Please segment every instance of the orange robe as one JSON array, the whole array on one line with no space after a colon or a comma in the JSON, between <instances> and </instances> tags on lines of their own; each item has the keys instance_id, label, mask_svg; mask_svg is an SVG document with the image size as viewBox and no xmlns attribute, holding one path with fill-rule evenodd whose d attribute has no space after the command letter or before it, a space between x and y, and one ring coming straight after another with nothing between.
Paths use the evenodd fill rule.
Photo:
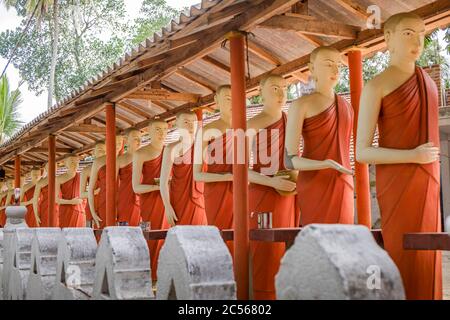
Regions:
<instances>
[{"instance_id":1,"label":"orange robe","mask_svg":"<svg viewBox=\"0 0 450 320\"><path fill-rule=\"evenodd\" d=\"M287 228L295 226L296 204L296 200L295 195L289 196L282 196L273 188L261 185L251 183L249 187L249 197L250 229L258 229L258 213L265 212L272 212L272 228ZM275 291L274 278L278 271L281 259L285 252L285 243L274 243L255 241L251 241L250 245L253 264L252 268L253 286L253 298L257 300L275 300ZM281 119L266 128L267 132L267 139L258 133L255 142L256 148L254 151L255 164L253 166L253 170L269 176L276 174L279 170L285 170L284 164L285 134L286 122L287 118L284 112ZM271 161L269 164L263 164L260 155L266 156L270 159L274 159L277 163Z\"/></svg>"},{"instance_id":2,"label":"orange robe","mask_svg":"<svg viewBox=\"0 0 450 320\"><path fill-rule=\"evenodd\" d=\"M159 191L153 191L153 192L141 194L139 195L140 207L140 214L143 222L150 222L150 228L153 230L165 230L169 228L169 225L165 217L164 205ZM155 178L159 178L160 176L163 152L159 156L154 159L144 162L142 170L142 184L147 184L151 185L155 184ZM156 280L159 252L164 242L163 240L153 240L148 242L151 260L152 279Z\"/></svg>"},{"instance_id":3,"label":"orange robe","mask_svg":"<svg viewBox=\"0 0 450 320\"><path fill-rule=\"evenodd\" d=\"M50 227L50 223L48 211L48 185L45 186L41 188L41 193L39 197L38 205L39 207L39 215L41 222L41 227ZM59 215L58 210L58 206L56 206L55 214L58 216Z\"/></svg>"},{"instance_id":4,"label":"orange robe","mask_svg":"<svg viewBox=\"0 0 450 320\"><path fill-rule=\"evenodd\" d=\"M205 209L204 192L204 183L194 181L193 174L193 162L194 148L192 147L181 157L176 158L173 165L172 174L172 179L170 183L170 202L178 218L177 225L207 225L207 221Z\"/></svg>"},{"instance_id":5,"label":"orange robe","mask_svg":"<svg viewBox=\"0 0 450 320\"><path fill-rule=\"evenodd\" d=\"M2 211L3 213L4 214L0 217L1 221L0 219L0 224L3 226L5 226L7 222L6 209ZM12 194L10 198L10 202L9 205L15 205L14 196L14 194ZM6 201L7 195L5 198L5 203Z\"/></svg>"},{"instance_id":6,"label":"orange robe","mask_svg":"<svg viewBox=\"0 0 450 320\"><path fill-rule=\"evenodd\" d=\"M325 169L313 171L299 171L297 183L297 199L300 210L300 224L304 226L313 223L331 223L354 224L354 196L353 177L333 169ZM345 99L336 94L336 101L329 107L319 114L304 120L302 134L304 141L303 158L318 160L332 159L350 170L350 144L353 122L353 110Z\"/></svg>"},{"instance_id":7,"label":"orange robe","mask_svg":"<svg viewBox=\"0 0 450 320\"><path fill-rule=\"evenodd\" d=\"M35 217L34 212L33 204L31 204L26 207L27 208L27 212L25 217L25 221L29 228L36 228L37 226L37 222ZM35 186L31 188L26 192L25 193L23 201L25 202L29 201L33 199L35 190Z\"/></svg>"},{"instance_id":8,"label":"orange robe","mask_svg":"<svg viewBox=\"0 0 450 320\"><path fill-rule=\"evenodd\" d=\"M441 253L437 251L403 251L403 235L407 233L428 232L441 232L440 201L440 165L437 161L430 164L385 164L376 166L376 183L378 203L380 207L382 231L385 248L393 259L401 273L406 293L407 299L442 299L442 270ZM438 109L438 92L435 84L425 71L417 67L414 75L397 89L383 98L378 122L380 147L399 149L413 149L422 144L431 142L439 148Z\"/></svg>"},{"instance_id":9,"label":"orange robe","mask_svg":"<svg viewBox=\"0 0 450 320\"><path fill-rule=\"evenodd\" d=\"M97 201L95 201L95 195L94 198L94 204L97 215L99 216L102 221L98 222L100 223L100 229L102 229L106 227L106 165L103 165L98 171L98 176L95 189L100 189L99 193L97 197Z\"/></svg>"},{"instance_id":10,"label":"orange robe","mask_svg":"<svg viewBox=\"0 0 450 320\"><path fill-rule=\"evenodd\" d=\"M63 228L77 228L86 226L86 219L83 204L76 205L59 205L60 227ZM60 186L61 192L61 199L70 200L75 198L79 198L80 194L80 174L76 173L75 177L64 183Z\"/></svg>"},{"instance_id":11,"label":"orange robe","mask_svg":"<svg viewBox=\"0 0 450 320\"><path fill-rule=\"evenodd\" d=\"M118 201L117 209L118 215L117 221L122 222L128 222L128 226L139 226L140 222L140 214L139 197L134 193L132 185L132 163L131 163L123 168L119 169L119 183L117 199Z\"/></svg>"},{"instance_id":12,"label":"orange robe","mask_svg":"<svg viewBox=\"0 0 450 320\"><path fill-rule=\"evenodd\" d=\"M214 225L220 229L220 230L233 229L233 185L231 181L227 182L219 182L205 183L204 189L205 211L206 209L207 220L209 225ZM232 166L233 138L231 133L224 133L223 135L209 142L207 155L213 157L209 161L206 167L206 172L211 173L232 173ZM233 255L233 241L228 241L227 245L232 255ZM210 163L222 155L221 163Z\"/></svg>"},{"instance_id":13,"label":"orange robe","mask_svg":"<svg viewBox=\"0 0 450 320\"><path fill-rule=\"evenodd\" d=\"M5 209L4 209L0 211L0 227L4 227L6 224L6 216ZM5 193L5 196L1 199L0 203L0 207L5 205L7 196Z\"/></svg>"}]
</instances>

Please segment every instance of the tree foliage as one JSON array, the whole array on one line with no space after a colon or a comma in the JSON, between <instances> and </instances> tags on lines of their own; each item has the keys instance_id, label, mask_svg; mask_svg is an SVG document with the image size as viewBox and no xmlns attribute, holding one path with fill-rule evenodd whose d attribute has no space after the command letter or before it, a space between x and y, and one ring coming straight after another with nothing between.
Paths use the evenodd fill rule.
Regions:
<instances>
[{"instance_id":1,"label":"tree foliage","mask_svg":"<svg viewBox=\"0 0 450 320\"><path fill-rule=\"evenodd\" d=\"M5 139L11 136L17 129L22 123L19 118L19 111L18 113L19 106L22 102L21 92L18 89L11 91L8 79L5 74L4 76L0 78L0 143L3 143Z\"/></svg>"},{"instance_id":2,"label":"tree foliage","mask_svg":"<svg viewBox=\"0 0 450 320\"><path fill-rule=\"evenodd\" d=\"M168 5L165 0L144 0L141 7L139 17L134 20L134 27L132 33L131 45L136 45L144 41L148 37L152 35L153 33L158 32L169 23L172 19L176 18L179 13L178 11Z\"/></svg>"},{"instance_id":3,"label":"tree foliage","mask_svg":"<svg viewBox=\"0 0 450 320\"><path fill-rule=\"evenodd\" d=\"M127 21L124 0L60 0L59 10L60 22L58 57L56 68L54 96L56 100L62 99L123 56L125 52L166 25L173 17L177 15L177 11L166 4L165 0L144 0L140 12L140 16L132 21ZM52 38L52 30L51 19L43 19L39 27L31 28L22 41L12 62L15 68L19 70L20 76L27 84L30 91L40 94L48 88L49 76L51 70ZM7 30L0 34L0 55L5 58L9 57L10 52L17 42L26 22L27 6L28 0L18 0L14 6L19 14L23 16L22 26L14 30ZM34 26L38 25L36 20Z\"/></svg>"}]
</instances>

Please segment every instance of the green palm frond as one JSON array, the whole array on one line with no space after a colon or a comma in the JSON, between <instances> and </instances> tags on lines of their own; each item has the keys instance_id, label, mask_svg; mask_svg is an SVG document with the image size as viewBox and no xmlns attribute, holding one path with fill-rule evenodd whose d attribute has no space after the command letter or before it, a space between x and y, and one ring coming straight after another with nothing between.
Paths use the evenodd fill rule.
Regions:
<instances>
[{"instance_id":1,"label":"green palm frond","mask_svg":"<svg viewBox=\"0 0 450 320\"><path fill-rule=\"evenodd\" d=\"M21 93L18 89L11 91L10 90L9 82L6 76L3 76L0 80L0 143L4 141L6 138L11 136L23 123L20 121L19 108L20 105L23 101Z\"/></svg>"}]
</instances>

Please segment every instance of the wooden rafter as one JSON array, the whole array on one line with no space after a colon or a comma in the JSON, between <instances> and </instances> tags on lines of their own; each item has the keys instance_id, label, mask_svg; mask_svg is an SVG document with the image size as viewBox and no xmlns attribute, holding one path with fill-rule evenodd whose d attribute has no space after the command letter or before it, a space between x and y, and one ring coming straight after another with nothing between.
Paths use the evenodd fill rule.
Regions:
<instances>
[{"instance_id":1,"label":"wooden rafter","mask_svg":"<svg viewBox=\"0 0 450 320\"><path fill-rule=\"evenodd\" d=\"M366 20L370 15L365 8L355 1L353 0L335 0L335 2L336 2L346 10L354 14L359 18L363 20Z\"/></svg>"},{"instance_id":2,"label":"wooden rafter","mask_svg":"<svg viewBox=\"0 0 450 320\"><path fill-rule=\"evenodd\" d=\"M248 48L250 52L251 52L265 61L268 62L273 65L278 66L282 64L282 63L278 57L274 54L260 45L254 42L249 40L248 43Z\"/></svg>"},{"instance_id":3,"label":"wooden rafter","mask_svg":"<svg viewBox=\"0 0 450 320\"><path fill-rule=\"evenodd\" d=\"M210 56L206 56L202 57L202 60L215 67L222 71L226 72L228 74L232 73L231 72L231 68L227 65Z\"/></svg>"},{"instance_id":4,"label":"wooden rafter","mask_svg":"<svg viewBox=\"0 0 450 320\"><path fill-rule=\"evenodd\" d=\"M216 86L212 84L209 80L202 76L186 68L182 68L182 69L177 70L176 74L203 88L209 91L215 92Z\"/></svg>"},{"instance_id":5,"label":"wooden rafter","mask_svg":"<svg viewBox=\"0 0 450 320\"><path fill-rule=\"evenodd\" d=\"M79 124L70 127L65 130L66 132L77 133L83 132L94 133L99 133L103 134L106 132L106 128L104 127L99 126L91 124Z\"/></svg>"},{"instance_id":6,"label":"wooden rafter","mask_svg":"<svg viewBox=\"0 0 450 320\"><path fill-rule=\"evenodd\" d=\"M301 33L302 32L297 32L298 37L299 36L311 44L316 47L324 46L325 45L323 41L318 37L313 35Z\"/></svg>"},{"instance_id":7,"label":"wooden rafter","mask_svg":"<svg viewBox=\"0 0 450 320\"><path fill-rule=\"evenodd\" d=\"M47 153L48 153L48 148L42 147L36 147L29 150L29 152ZM73 151L73 149L69 148L65 148L57 147L56 150L57 153L69 153Z\"/></svg>"},{"instance_id":8,"label":"wooden rafter","mask_svg":"<svg viewBox=\"0 0 450 320\"><path fill-rule=\"evenodd\" d=\"M125 97L127 99L138 99L142 100L161 101L177 101L194 102L198 101L199 95L190 93L178 93L172 92L162 89L150 89L152 90L138 91L134 92Z\"/></svg>"},{"instance_id":9,"label":"wooden rafter","mask_svg":"<svg viewBox=\"0 0 450 320\"><path fill-rule=\"evenodd\" d=\"M344 39L355 39L357 36L357 32L361 30L361 28L356 26L322 20L306 20L302 18L291 16L277 15L259 25L266 28L289 30L319 36L332 37L336 37Z\"/></svg>"},{"instance_id":10,"label":"wooden rafter","mask_svg":"<svg viewBox=\"0 0 450 320\"><path fill-rule=\"evenodd\" d=\"M171 109L171 107L165 104L161 101L152 101L151 103L167 111Z\"/></svg>"},{"instance_id":11,"label":"wooden rafter","mask_svg":"<svg viewBox=\"0 0 450 320\"><path fill-rule=\"evenodd\" d=\"M126 101L122 100L122 101L118 103L118 106L127 110L145 119L150 119L153 114L149 114L141 109L131 102Z\"/></svg>"}]
</instances>

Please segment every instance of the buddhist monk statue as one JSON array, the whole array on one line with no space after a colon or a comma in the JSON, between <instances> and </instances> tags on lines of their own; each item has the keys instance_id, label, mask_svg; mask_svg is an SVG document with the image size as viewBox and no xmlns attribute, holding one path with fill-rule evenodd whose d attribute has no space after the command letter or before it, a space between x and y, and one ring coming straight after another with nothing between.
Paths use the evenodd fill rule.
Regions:
<instances>
[{"instance_id":1,"label":"buddhist monk statue","mask_svg":"<svg viewBox=\"0 0 450 320\"><path fill-rule=\"evenodd\" d=\"M132 183L133 163L133 157L135 153L139 148L141 143L141 134L139 130L132 128L127 131L126 138L126 153L118 157L118 165L119 169L118 176L119 184L117 201L118 199L118 204L117 208L118 214L117 221L121 223L126 223L130 226L139 226L141 220L140 215L139 196L134 192Z\"/></svg>"},{"instance_id":2,"label":"buddhist monk statue","mask_svg":"<svg viewBox=\"0 0 450 320\"><path fill-rule=\"evenodd\" d=\"M88 189L89 181L92 165L88 165L82 170L80 174L80 198L84 199L85 204L85 210L87 225L88 227L92 227L92 217L88 201ZM106 154L106 148L104 142L100 142L95 144L93 155L94 155L94 159L100 158ZM94 202L96 202L98 197L99 189L94 191Z\"/></svg>"},{"instance_id":3,"label":"buddhist monk statue","mask_svg":"<svg viewBox=\"0 0 450 320\"><path fill-rule=\"evenodd\" d=\"M33 199L33 208L36 218L38 222L38 226L43 227L50 227L49 208L49 203L48 174L48 162L45 166L41 177L37 183ZM59 207L57 204L55 207L55 214L57 218L56 221L59 221Z\"/></svg>"},{"instance_id":4,"label":"buddhist monk statue","mask_svg":"<svg viewBox=\"0 0 450 320\"><path fill-rule=\"evenodd\" d=\"M88 189L88 199L90 210L95 226L102 229L106 226L106 155L95 159L92 165ZM116 148L115 152L117 157L118 157L123 148L124 139L122 135L116 135ZM95 192L98 188L99 190L97 201L95 201ZM118 171L118 166L116 166L116 176Z\"/></svg>"},{"instance_id":5,"label":"buddhist monk statue","mask_svg":"<svg viewBox=\"0 0 450 320\"><path fill-rule=\"evenodd\" d=\"M220 118L206 125L197 133L195 145L194 177L194 181L206 183L204 189L205 207L208 224L217 226L220 230L233 228L233 184L232 165L233 161L232 154L232 147L233 137L231 129L231 86L225 85L217 88L215 98L215 102L220 112ZM233 242L229 241L227 245L231 253L233 252Z\"/></svg>"},{"instance_id":6,"label":"buddhist monk statue","mask_svg":"<svg viewBox=\"0 0 450 320\"><path fill-rule=\"evenodd\" d=\"M375 164L377 197L380 210L382 231L385 248L399 268L408 299L442 299L442 275L441 254L437 251L403 251L403 237L404 233L441 232L440 198L439 130L438 125L438 93L436 85L424 70L415 65L423 50L425 31L424 21L417 15L410 13L400 13L390 17L384 24L384 35L390 55L389 66L380 74L368 82L362 93L358 123L356 157L359 162ZM377 125L379 134L379 147L373 147L372 143Z\"/></svg>"},{"instance_id":7,"label":"buddhist monk statue","mask_svg":"<svg viewBox=\"0 0 450 320\"><path fill-rule=\"evenodd\" d=\"M83 199L80 198L80 175L77 171L79 164L79 160L77 156L69 156L64 161L67 172L61 175L56 178L56 202L59 206L59 224L61 228L80 228L86 226L86 218L83 203Z\"/></svg>"},{"instance_id":8,"label":"buddhist monk statue","mask_svg":"<svg viewBox=\"0 0 450 320\"><path fill-rule=\"evenodd\" d=\"M144 223L148 223L150 228L156 230L163 230L168 229L169 225L165 219L164 206L160 193L159 181L160 177L162 162L162 155L164 147L164 143L168 132L168 125L165 121L159 120L154 120L149 124L148 133L150 140L150 144L141 148L134 153L133 160L133 170L132 183L134 192L139 195L140 209L141 218ZM158 258L159 256L159 250L162 246L163 240L153 240L148 242L151 260L152 279L156 280Z\"/></svg>"},{"instance_id":9,"label":"buddhist monk statue","mask_svg":"<svg viewBox=\"0 0 450 320\"><path fill-rule=\"evenodd\" d=\"M207 223L205 208L205 203L203 194L204 190L204 184L194 180L193 175L194 145L195 135L197 130L198 122L196 114L192 112L179 112L176 117L176 125L180 134L180 140L170 144L166 147L163 153L160 186L161 194L165 208L165 214L168 222L171 226L180 225L206 225ZM172 173L172 179L169 178Z\"/></svg>"},{"instance_id":10,"label":"buddhist monk statue","mask_svg":"<svg viewBox=\"0 0 450 320\"><path fill-rule=\"evenodd\" d=\"M7 207L14 204L15 203L14 186L14 179L8 179L6 183L5 200L5 204L0 208L1 212L0 221L0 225L4 227L6 225L7 219L5 211Z\"/></svg>"},{"instance_id":11,"label":"buddhist monk statue","mask_svg":"<svg viewBox=\"0 0 450 320\"><path fill-rule=\"evenodd\" d=\"M287 84L282 76L270 75L262 79L260 86L264 106L262 112L249 120L247 124L249 135L249 143L253 161L253 167L249 171L249 199L250 229L258 229L258 214L270 212L272 216L272 228L287 228L295 226L296 208L296 200L295 196L296 182L288 180L291 175L285 171L284 162L285 136L287 117L282 108L287 102ZM272 300L276 299L274 279L279 267L280 261L285 252L285 243L275 243L252 241L250 244L253 263L253 298L259 300ZM279 191L291 193L283 196Z\"/></svg>"},{"instance_id":12,"label":"buddhist monk statue","mask_svg":"<svg viewBox=\"0 0 450 320\"><path fill-rule=\"evenodd\" d=\"M329 47L320 47L311 52L309 68L315 83L315 91L294 101L289 109L286 139L286 148L285 163L287 168L299 170L297 185L297 199L300 210L300 225L305 226L312 223L337 223L354 224L354 195L353 180L350 159L350 142L353 125L353 111L348 102L333 91L339 79L339 65L341 61L341 54L336 50ZM299 148L303 137L303 151L299 157Z\"/></svg>"},{"instance_id":13,"label":"buddhist monk statue","mask_svg":"<svg viewBox=\"0 0 450 320\"><path fill-rule=\"evenodd\" d=\"M24 186L21 190L21 205L27 207L27 212L25 217L25 221L27 225L31 228L35 228L39 226L40 222L39 218L36 215L34 211L33 204L34 195L36 190L36 186L41 177L41 172L40 168L33 168L30 174L30 182Z\"/></svg>"}]
</instances>

